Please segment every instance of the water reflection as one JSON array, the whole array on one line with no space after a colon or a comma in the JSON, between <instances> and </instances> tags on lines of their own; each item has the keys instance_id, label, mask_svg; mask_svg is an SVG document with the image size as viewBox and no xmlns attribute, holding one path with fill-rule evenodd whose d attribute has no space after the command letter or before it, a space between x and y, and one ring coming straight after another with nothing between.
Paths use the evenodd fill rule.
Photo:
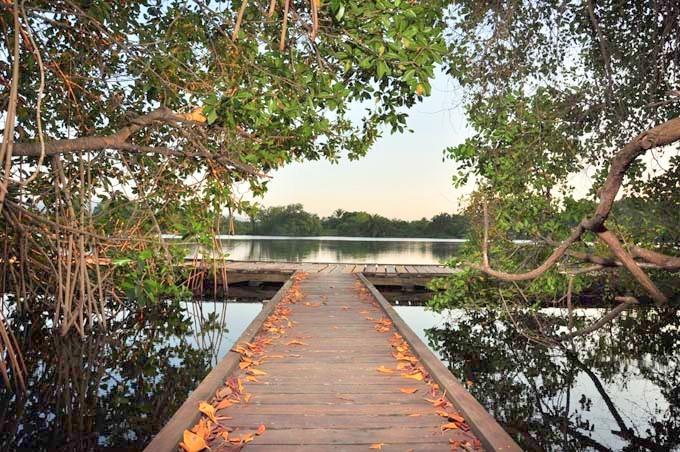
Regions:
<instances>
[{"instance_id":1,"label":"water reflection","mask_svg":"<svg viewBox=\"0 0 680 452\"><path fill-rule=\"evenodd\" d=\"M436 326L422 330L422 334L460 380L470 382L469 390L527 450L564 451L599 450L654 451L679 450L680 443L680 318L676 312L641 310L621 318L600 334L576 340L564 350L548 349L529 341L493 311L455 312Z\"/></svg>"},{"instance_id":2,"label":"water reflection","mask_svg":"<svg viewBox=\"0 0 680 452\"><path fill-rule=\"evenodd\" d=\"M271 237L265 238L243 238L221 240L223 250L229 254L229 259L242 260L326 262L337 262L399 264L438 264L446 261L455 255L460 247L460 243L451 241L395 240L340 238L327 239L321 238L311 238L307 239ZM196 247L192 247L190 254L201 252Z\"/></svg>"},{"instance_id":3,"label":"water reflection","mask_svg":"<svg viewBox=\"0 0 680 452\"><path fill-rule=\"evenodd\" d=\"M24 357L29 374L28 392L18 398L4 387L0 389L0 450L48 450L83 451L107 449L126 450L141 450L168 420L219 359L223 357L236 339L261 309L261 303L195 303L159 304L153 309L138 312L130 311L117 315L106 331L93 331L84 339L72 334L62 338L51 332L48 318L14 319L13 324L27 325L14 331L24 350Z\"/></svg>"}]
</instances>

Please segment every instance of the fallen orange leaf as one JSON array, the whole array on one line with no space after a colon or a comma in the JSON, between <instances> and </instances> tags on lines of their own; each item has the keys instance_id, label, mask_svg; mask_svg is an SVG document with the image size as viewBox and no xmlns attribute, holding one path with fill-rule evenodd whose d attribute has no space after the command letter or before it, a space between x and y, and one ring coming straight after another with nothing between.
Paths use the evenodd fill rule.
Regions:
<instances>
[{"instance_id":1,"label":"fallen orange leaf","mask_svg":"<svg viewBox=\"0 0 680 452\"><path fill-rule=\"evenodd\" d=\"M205 439L209 436L211 429L211 420L202 417L199 421L190 431Z\"/></svg>"},{"instance_id":2,"label":"fallen orange leaf","mask_svg":"<svg viewBox=\"0 0 680 452\"><path fill-rule=\"evenodd\" d=\"M208 448L208 446L204 439L188 430L185 430L183 436L183 442L179 445L182 447L188 452L199 452L204 449Z\"/></svg>"},{"instance_id":3,"label":"fallen orange leaf","mask_svg":"<svg viewBox=\"0 0 680 452\"><path fill-rule=\"evenodd\" d=\"M242 443L247 443L253 441L254 437L255 436L251 433L249 433L242 436L241 439L244 442Z\"/></svg>"},{"instance_id":4,"label":"fallen orange leaf","mask_svg":"<svg viewBox=\"0 0 680 452\"><path fill-rule=\"evenodd\" d=\"M391 374L389 373L394 373L394 370L386 367L385 366L381 366L375 369L377 370L377 371L382 373L386 373Z\"/></svg>"},{"instance_id":5,"label":"fallen orange leaf","mask_svg":"<svg viewBox=\"0 0 680 452\"><path fill-rule=\"evenodd\" d=\"M375 443L370 446L369 449L382 450L382 445L383 447L384 443Z\"/></svg>"},{"instance_id":6,"label":"fallen orange leaf","mask_svg":"<svg viewBox=\"0 0 680 452\"><path fill-rule=\"evenodd\" d=\"M400 390L402 393L409 394L414 394L418 390L417 388L409 387L403 387L405 388L400 388Z\"/></svg>"},{"instance_id":7,"label":"fallen orange leaf","mask_svg":"<svg viewBox=\"0 0 680 452\"><path fill-rule=\"evenodd\" d=\"M459 428L457 424L455 423L446 423L441 426L441 430L443 431L457 429Z\"/></svg>"},{"instance_id":8,"label":"fallen orange leaf","mask_svg":"<svg viewBox=\"0 0 680 452\"><path fill-rule=\"evenodd\" d=\"M257 434L258 435L260 435L264 433L266 429L265 425L263 424L262 424L258 427Z\"/></svg>"},{"instance_id":9,"label":"fallen orange leaf","mask_svg":"<svg viewBox=\"0 0 680 452\"><path fill-rule=\"evenodd\" d=\"M251 369L247 371L250 374L256 376L262 376L267 375L267 373L258 369Z\"/></svg>"},{"instance_id":10,"label":"fallen orange leaf","mask_svg":"<svg viewBox=\"0 0 680 452\"><path fill-rule=\"evenodd\" d=\"M216 412L216 410L214 406L204 401L202 401L199 405L199 411L208 417L212 422L217 423L215 416Z\"/></svg>"},{"instance_id":11,"label":"fallen orange leaf","mask_svg":"<svg viewBox=\"0 0 680 452\"><path fill-rule=\"evenodd\" d=\"M292 340L287 343L287 345L309 345L301 341L297 340Z\"/></svg>"},{"instance_id":12,"label":"fallen orange leaf","mask_svg":"<svg viewBox=\"0 0 680 452\"><path fill-rule=\"evenodd\" d=\"M423 373L421 371L417 371L415 372L410 374L404 373L401 374L402 377L407 378L413 379L419 381L423 381L424 377Z\"/></svg>"}]
</instances>

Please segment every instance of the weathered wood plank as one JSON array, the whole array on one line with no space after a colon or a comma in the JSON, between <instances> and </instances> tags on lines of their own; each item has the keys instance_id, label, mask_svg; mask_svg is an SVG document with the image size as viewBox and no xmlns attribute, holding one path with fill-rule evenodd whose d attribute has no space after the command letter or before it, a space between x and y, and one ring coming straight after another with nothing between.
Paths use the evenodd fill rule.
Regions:
<instances>
[{"instance_id":1,"label":"weathered wood plank","mask_svg":"<svg viewBox=\"0 0 680 452\"><path fill-rule=\"evenodd\" d=\"M246 381L245 374L248 370L240 370L237 362L226 366L221 363L218 381L237 376L244 384L248 398L218 411L218 416L225 416L223 422L233 430L230 437L266 426L266 431L246 445L246 450L367 450L371 444L383 443L386 449L407 450L450 450L450 440L475 442L475 435L460 429L442 431L441 426L445 421L427 398L437 390L427 382L404 377L393 354L395 350L389 340L400 326L375 295L375 289L363 275L354 276L343 265L329 264L310 274L294 288L299 294L294 302L286 301L287 317L291 322L282 336L269 327L263 332L266 343L265 350L258 355L256 381ZM183 428L189 428L198 420L197 400L192 393L191 404L182 412L186 419ZM149 446L148 450L174 450L182 431L175 422L171 447L156 448ZM397 267L381 265L383 279L387 273L397 275ZM212 394L197 391L202 400L210 400ZM210 447L219 451L220 439L216 438ZM411 394L401 391L406 386L417 391ZM419 359L421 353L412 346Z\"/></svg>"},{"instance_id":2,"label":"weathered wood plank","mask_svg":"<svg viewBox=\"0 0 680 452\"><path fill-rule=\"evenodd\" d=\"M387 301L363 275L358 276L365 283L371 293L392 321L395 327L414 350L415 353L441 387L446 390L448 398L466 419L477 436L488 450L521 451L519 447L488 412L464 388L445 366L427 347L401 318Z\"/></svg>"}]
</instances>

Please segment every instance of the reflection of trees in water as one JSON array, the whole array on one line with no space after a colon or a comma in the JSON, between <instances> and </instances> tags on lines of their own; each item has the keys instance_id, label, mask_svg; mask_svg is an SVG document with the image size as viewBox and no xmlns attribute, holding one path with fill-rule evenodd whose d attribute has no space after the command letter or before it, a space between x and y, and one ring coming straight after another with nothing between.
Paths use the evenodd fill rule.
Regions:
<instances>
[{"instance_id":1,"label":"reflection of trees in water","mask_svg":"<svg viewBox=\"0 0 680 452\"><path fill-rule=\"evenodd\" d=\"M308 256L318 252L320 245L319 241L305 240L254 240L243 242L248 242L248 247L247 260L268 260L291 261L304 261Z\"/></svg>"},{"instance_id":2,"label":"reflection of trees in water","mask_svg":"<svg viewBox=\"0 0 680 452\"><path fill-rule=\"evenodd\" d=\"M471 392L527 450L561 451L566 450L619 450L621 444L625 444L624 450L672 450L680 445L680 351L676 348L680 340L680 318L673 312L640 311L620 319L608 330L599 335L581 338L570 345L568 350L548 349L527 340L508 322L498 318L493 311L470 311L463 318L441 328L433 328L426 332L431 345L445 359L456 376L472 382ZM607 385L622 386L624 392L630 389L627 382L634 378L638 383L641 377L656 385L669 405L667 409L655 407L652 411L621 412L616 400L622 394L607 389ZM577 382L597 392L598 399L590 399L580 392ZM588 415L595 405L596 410L607 414L603 416ZM594 440L592 432L598 433L598 438L609 437L611 441ZM640 408L647 402L639 400Z\"/></svg>"},{"instance_id":3,"label":"reflection of trees in water","mask_svg":"<svg viewBox=\"0 0 680 452\"><path fill-rule=\"evenodd\" d=\"M388 263L407 263L408 258L414 255L437 262L449 261L458 251L461 244L449 242L420 242L355 240L355 241L285 239L254 239L250 240L236 239L222 240L223 247L230 255L230 259L255 261L260 260L295 261L328 260L339 262L366 261L366 262L379 261L381 257L389 256L394 262Z\"/></svg>"},{"instance_id":4,"label":"reflection of trees in water","mask_svg":"<svg viewBox=\"0 0 680 452\"><path fill-rule=\"evenodd\" d=\"M448 261L454 257L460 251L461 243L441 242L431 242L431 254L435 257L437 261L444 262Z\"/></svg>"},{"instance_id":5,"label":"reflection of trees in water","mask_svg":"<svg viewBox=\"0 0 680 452\"><path fill-rule=\"evenodd\" d=\"M106 447L141 450L185 400L188 394L202 379L211 367L212 349L190 343L192 327L178 303L171 306L159 304L155 310L146 310L143 316L135 311L119 316L109 326L108 331L91 331L84 340L75 334L59 337L46 326L47 318L33 318L26 331L16 331L19 341L26 345L24 357L29 371L28 392L18 399L5 388L0 389L0 443L2 450L91 450ZM197 323L208 330L218 325L216 316L207 315ZM202 337L213 345L214 338Z\"/></svg>"}]
</instances>

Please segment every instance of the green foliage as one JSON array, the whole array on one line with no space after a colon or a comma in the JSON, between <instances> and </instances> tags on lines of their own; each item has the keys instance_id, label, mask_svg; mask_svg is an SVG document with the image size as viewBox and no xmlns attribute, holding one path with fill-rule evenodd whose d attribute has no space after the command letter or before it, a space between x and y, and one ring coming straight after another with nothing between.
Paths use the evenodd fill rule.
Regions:
<instances>
[{"instance_id":1,"label":"green foliage","mask_svg":"<svg viewBox=\"0 0 680 452\"><path fill-rule=\"evenodd\" d=\"M615 152L640 132L680 114L680 103L666 93L677 88L676 69L680 60L680 12L674 2L661 2L652 8L648 2L616 3L584 2L541 2L485 3L457 0L449 11L447 38L450 52L446 60L449 73L464 88L467 119L475 133L462 143L445 150L445 155L456 163L455 187L474 179L478 185L467 212L473 223L473 240L465 246L461 262L481 262L481 203L488 202L491 217L490 252L492 267L511 272L523 272L537 267L553 247L541 245L519 246L511 240L520 239L561 241L573 226L593 213L598 190ZM636 163L624 180L626 198L617 204L606 226L628 245L638 245L675 255L680 238L676 205L680 204L678 147L673 146ZM497 292L500 287L512 298L520 295L515 285L492 283L467 272L453 277L449 285L454 288L469 278L474 289L466 287L463 294L448 290L448 295L437 298L435 307L477 303L486 296L499 302L486 288L486 283ZM565 258L559 267L547 272L540 280L520 285L526 296L548 301L563 297L567 278L558 272L573 271L576 262ZM584 274L574 279L578 289L615 283L622 292L640 296L641 291L625 279L606 274L593 277ZM592 235L574 250L609 255ZM673 293L672 275L664 275L660 284Z\"/></svg>"},{"instance_id":2,"label":"green foliage","mask_svg":"<svg viewBox=\"0 0 680 452\"><path fill-rule=\"evenodd\" d=\"M351 212L338 209L330 216L319 219L317 215L306 212L301 204L294 204L286 206L266 208L257 212L250 222L236 221L236 233L242 235L327 236L370 237L447 238L461 238L466 235L469 227L466 217L456 214L440 213L430 218L411 221L391 219L375 214L364 212ZM228 234L228 220L224 219L222 233Z\"/></svg>"},{"instance_id":3,"label":"green foliage","mask_svg":"<svg viewBox=\"0 0 680 452\"><path fill-rule=\"evenodd\" d=\"M405 110L429 94L429 79L447 51L440 23L445 2L420 2L373 0L363 2L325 1L320 4L318 36L310 37L310 2L294 1L285 22L280 4L269 17L270 0L250 0L236 29L241 2L165 1L143 1L22 2L17 14L21 30L15 30L13 7L1 8L0 18L4 31L0 76L10 83L14 66L20 70L14 156L8 161L6 179L23 180L36 171L38 176L24 187L11 183L7 199L15 210L0 220L9 256L25 256L23 231L40 229L30 246L42 250L37 262L25 262L24 268L51 268L46 264L74 253L65 246L97 250L99 258L115 262L115 287L142 304L180 294L171 264L180 256L163 243L152 244L163 231L175 232L211 247L224 210L254 214L254 206L235 193L234 184L247 187L257 197L265 192L271 171L293 161L326 159L336 162L342 154L352 159L363 156L383 131L403 131L406 124ZM25 287L28 278L48 297L57 298L59 272L20 275L14 287ZM318 231L320 221L300 216L299 223L282 232L298 234ZM53 153L38 164L40 152L28 152L38 141L40 121L43 139ZM72 271L87 280L81 287L104 284L92 273ZM18 61L12 60L15 33L21 35ZM143 122L151 112L164 112L172 117ZM88 229L86 244L79 244L78 230ZM9 100L9 89L0 95L5 106ZM73 139L86 139L73 149ZM28 217L17 209L26 209L34 214ZM84 289L77 297L90 297ZM32 222L28 230L20 222Z\"/></svg>"}]
</instances>

